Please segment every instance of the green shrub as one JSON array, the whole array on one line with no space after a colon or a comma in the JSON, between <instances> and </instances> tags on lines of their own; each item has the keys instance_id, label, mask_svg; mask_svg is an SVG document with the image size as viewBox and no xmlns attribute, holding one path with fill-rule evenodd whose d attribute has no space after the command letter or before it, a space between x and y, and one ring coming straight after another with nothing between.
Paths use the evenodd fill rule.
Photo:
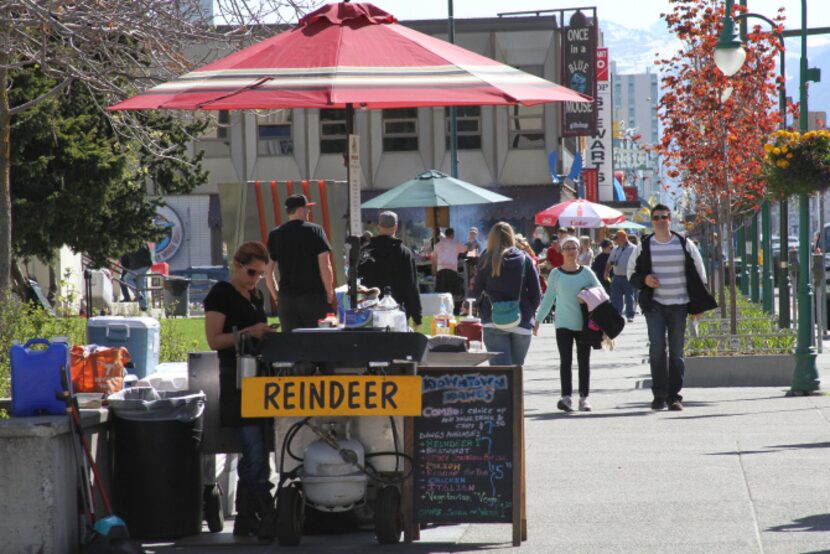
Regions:
<instances>
[{"instance_id":1,"label":"green shrub","mask_svg":"<svg viewBox=\"0 0 830 554\"><path fill-rule=\"evenodd\" d=\"M33 303L22 302L10 293L0 296L0 398L8 397L10 393L10 348L15 341L22 344L32 338L41 338L66 337L70 344L84 344L85 338L86 320L79 317L55 317Z\"/></svg>"},{"instance_id":2,"label":"green shrub","mask_svg":"<svg viewBox=\"0 0 830 554\"><path fill-rule=\"evenodd\" d=\"M796 344L795 332L790 329L780 329L775 320L758 305L739 295L737 299L738 319L737 335L730 335L730 319L720 319L720 310L713 310L703 315L698 322L697 336L692 336L691 325L687 325L687 333L685 349L688 356L709 356L755 354L791 354Z\"/></svg>"},{"instance_id":3,"label":"green shrub","mask_svg":"<svg viewBox=\"0 0 830 554\"><path fill-rule=\"evenodd\" d=\"M181 322L189 320L169 319L162 319L160 323L160 349L159 362L178 362L187 361L189 352L198 350L199 342L193 339L189 339L182 330Z\"/></svg>"}]
</instances>

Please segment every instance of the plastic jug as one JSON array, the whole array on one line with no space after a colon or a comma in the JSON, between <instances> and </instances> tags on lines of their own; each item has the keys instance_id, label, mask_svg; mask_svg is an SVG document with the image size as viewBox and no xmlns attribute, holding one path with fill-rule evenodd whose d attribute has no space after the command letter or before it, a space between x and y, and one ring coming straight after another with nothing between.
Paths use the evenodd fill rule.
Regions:
<instances>
[{"instance_id":1,"label":"plastic jug","mask_svg":"<svg viewBox=\"0 0 830 554\"><path fill-rule=\"evenodd\" d=\"M405 312L401 310L391 294L391 289L387 287L383 297L375 307L373 311L373 327L380 328L387 328L392 331L399 332L404 332L408 331L407 318Z\"/></svg>"},{"instance_id":2,"label":"plastic jug","mask_svg":"<svg viewBox=\"0 0 830 554\"><path fill-rule=\"evenodd\" d=\"M61 396L65 387L71 388L70 361L70 350L65 338L57 338L50 341L44 338L29 339L24 345L15 344L10 347L12 410L15 417L42 415L61 415L66 413L66 405ZM42 345L45 349L33 349L34 345Z\"/></svg>"}]
</instances>

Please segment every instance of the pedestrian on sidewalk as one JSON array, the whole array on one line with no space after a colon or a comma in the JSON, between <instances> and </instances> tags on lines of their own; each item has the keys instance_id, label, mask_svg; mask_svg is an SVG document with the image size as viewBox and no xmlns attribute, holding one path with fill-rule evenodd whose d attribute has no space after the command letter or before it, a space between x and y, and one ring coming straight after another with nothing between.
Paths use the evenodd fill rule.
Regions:
<instances>
[{"instance_id":1,"label":"pedestrian on sidewalk","mask_svg":"<svg viewBox=\"0 0 830 554\"><path fill-rule=\"evenodd\" d=\"M647 323L650 346L649 353L653 398L651 408L656 411L666 409L679 412L683 409L681 392L683 385L685 369L684 352L686 319L688 314L697 315L718 306L706 288L706 272L699 251L692 241L670 230L671 224L671 210L663 204L657 204L650 210L654 233L644 237L631 256L628 265L627 274L632 286L640 290L639 303ZM668 360L665 352L668 344Z\"/></svg>"},{"instance_id":2,"label":"pedestrian on sidewalk","mask_svg":"<svg viewBox=\"0 0 830 554\"><path fill-rule=\"evenodd\" d=\"M541 299L541 293L537 269L529 256L516 247L514 231L509 223L499 222L492 227L488 236L487 247L479 261L474 280L473 297L479 299L480 315L483 326L483 340L488 351L501 353L490 360L490 365L523 365L530 345L534 323L534 315ZM493 320L492 312L493 303L512 302L518 301L517 322L513 325L496 324Z\"/></svg>"},{"instance_id":3,"label":"pedestrian on sidewalk","mask_svg":"<svg viewBox=\"0 0 830 554\"><path fill-rule=\"evenodd\" d=\"M578 406L580 411L592 411L588 398L590 389L590 359L591 345L578 340L584 324L581 302L578 295L584 288L601 287L600 281L589 267L580 266L577 260L580 241L574 237L566 237L561 244L564 261L562 266L551 271L548 280L548 288L537 312L534 333L538 333L539 322L546 318L555 303L556 307L554 322L556 329L556 340L560 358L561 397L557 404L557 408L566 412L573 411L572 398L573 389L572 380L572 365L574 344L576 346L580 397Z\"/></svg>"},{"instance_id":4,"label":"pedestrian on sidewalk","mask_svg":"<svg viewBox=\"0 0 830 554\"><path fill-rule=\"evenodd\" d=\"M577 259L578 263L583 266L590 267L594 257L594 253L591 247L591 237L584 235L578 238L580 246Z\"/></svg>"},{"instance_id":5,"label":"pedestrian on sidewalk","mask_svg":"<svg viewBox=\"0 0 830 554\"><path fill-rule=\"evenodd\" d=\"M623 230L618 230L614 238L615 246L611 253L605 269L605 279L608 280L611 275L611 302L621 316L625 313L628 322L633 322L635 313L634 291L626 274L629 260L635 248L628 240L627 233Z\"/></svg>"},{"instance_id":6,"label":"pedestrian on sidewalk","mask_svg":"<svg viewBox=\"0 0 830 554\"><path fill-rule=\"evenodd\" d=\"M605 270L613 245L611 241L607 239L603 239L600 244L600 251L591 264L591 268L600 280L604 289L610 294L610 282L605 277Z\"/></svg>"}]
</instances>

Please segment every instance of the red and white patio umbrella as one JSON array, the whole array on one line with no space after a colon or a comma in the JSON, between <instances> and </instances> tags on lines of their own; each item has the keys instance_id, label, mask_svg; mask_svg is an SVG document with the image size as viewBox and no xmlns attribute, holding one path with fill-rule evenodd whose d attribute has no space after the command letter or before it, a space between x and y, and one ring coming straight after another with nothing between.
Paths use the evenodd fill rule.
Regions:
<instances>
[{"instance_id":1,"label":"red and white patio umbrella","mask_svg":"<svg viewBox=\"0 0 830 554\"><path fill-rule=\"evenodd\" d=\"M582 199L576 199L554 205L536 214L535 221L536 225L553 226L571 226L581 228L596 228L621 222L624 220L624 214L618 210Z\"/></svg>"},{"instance_id":2,"label":"red and white patio umbrella","mask_svg":"<svg viewBox=\"0 0 830 554\"><path fill-rule=\"evenodd\" d=\"M299 108L343 108L350 105L372 109L427 106L536 104L562 101L585 102L592 100L571 90L449 43L398 24L395 17L371 4L343 2L326 5L302 18L294 29L274 36L112 106L111 110L169 109L190 110L221 110Z\"/></svg>"}]
</instances>

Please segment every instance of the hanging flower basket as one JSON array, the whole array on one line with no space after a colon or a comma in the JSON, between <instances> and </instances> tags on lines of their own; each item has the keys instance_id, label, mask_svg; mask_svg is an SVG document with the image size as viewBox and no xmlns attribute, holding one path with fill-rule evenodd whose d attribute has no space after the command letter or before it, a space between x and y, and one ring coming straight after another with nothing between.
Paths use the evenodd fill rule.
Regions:
<instances>
[{"instance_id":1,"label":"hanging flower basket","mask_svg":"<svg viewBox=\"0 0 830 554\"><path fill-rule=\"evenodd\" d=\"M774 196L785 197L797 194L811 194L824 189L830 186L830 130L816 130L802 133L787 131L777 131L771 135L771 142L765 145L766 154L764 159L763 174L769 190Z\"/></svg>"}]
</instances>

